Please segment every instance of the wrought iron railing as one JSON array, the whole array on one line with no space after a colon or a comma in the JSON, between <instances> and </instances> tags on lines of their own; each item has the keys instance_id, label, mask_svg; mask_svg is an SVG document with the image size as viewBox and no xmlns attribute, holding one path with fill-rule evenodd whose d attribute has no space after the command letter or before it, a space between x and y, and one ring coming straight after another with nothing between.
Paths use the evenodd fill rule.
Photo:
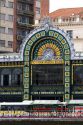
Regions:
<instances>
[{"instance_id":1,"label":"wrought iron railing","mask_svg":"<svg viewBox=\"0 0 83 125\"><path fill-rule=\"evenodd\" d=\"M33 27L33 24L30 24L26 22L27 23L21 22L17 22L17 25L22 26L28 28L29 27Z\"/></svg>"},{"instance_id":2,"label":"wrought iron railing","mask_svg":"<svg viewBox=\"0 0 83 125\"><path fill-rule=\"evenodd\" d=\"M31 9L30 11L28 10L17 9L17 14L21 14L25 15L23 14L30 15L34 15L34 13Z\"/></svg>"},{"instance_id":3,"label":"wrought iron railing","mask_svg":"<svg viewBox=\"0 0 83 125\"><path fill-rule=\"evenodd\" d=\"M17 0L17 2L21 2L26 3L34 4L34 0Z\"/></svg>"}]
</instances>

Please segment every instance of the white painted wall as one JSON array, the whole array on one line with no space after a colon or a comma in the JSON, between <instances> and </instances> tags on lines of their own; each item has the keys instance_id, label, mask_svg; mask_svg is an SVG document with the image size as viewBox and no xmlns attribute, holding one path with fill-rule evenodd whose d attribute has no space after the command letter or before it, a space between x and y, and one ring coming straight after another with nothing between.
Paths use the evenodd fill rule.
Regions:
<instances>
[{"instance_id":1,"label":"white painted wall","mask_svg":"<svg viewBox=\"0 0 83 125\"><path fill-rule=\"evenodd\" d=\"M64 30L66 32L68 30L73 30L73 39L74 47L76 51L80 51L83 52L83 25L78 25L80 24L75 25L77 24L74 25L70 24L72 25L68 25L60 26L60 23L58 27L59 27L59 28ZM75 37L79 36L78 37L78 38Z\"/></svg>"}]
</instances>

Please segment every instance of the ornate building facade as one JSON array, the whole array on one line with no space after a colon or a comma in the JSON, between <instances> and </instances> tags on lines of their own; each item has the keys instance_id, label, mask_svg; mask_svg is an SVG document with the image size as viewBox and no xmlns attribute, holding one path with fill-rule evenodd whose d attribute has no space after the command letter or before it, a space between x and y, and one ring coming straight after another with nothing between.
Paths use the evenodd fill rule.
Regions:
<instances>
[{"instance_id":1,"label":"ornate building facade","mask_svg":"<svg viewBox=\"0 0 83 125\"><path fill-rule=\"evenodd\" d=\"M53 100L68 101L71 99L83 99L83 53L79 53L75 52L73 43L65 32L56 27L53 26L51 20L47 18L43 20L42 19L40 27L37 28L30 32L23 41L22 45L21 45L19 53L15 53L11 54L12 53L6 54L1 54L0 57L0 101L13 101L33 100Z\"/></svg>"}]
</instances>

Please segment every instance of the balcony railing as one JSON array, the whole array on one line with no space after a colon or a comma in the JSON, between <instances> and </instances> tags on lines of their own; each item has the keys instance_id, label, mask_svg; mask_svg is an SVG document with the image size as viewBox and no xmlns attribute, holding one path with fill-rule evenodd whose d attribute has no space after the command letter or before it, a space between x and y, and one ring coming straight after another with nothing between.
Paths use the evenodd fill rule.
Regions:
<instances>
[{"instance_id":1,"label":"balcony railing","mask_svg":"<svg viewBox=\"0 0 83 125\"><path fill-rule=\"evenodd\" d=\"M33 26L33 24L25 23L21 22L17 22L17 26L29 28L32 28Z\"/></svg>"},{"instance_id":2,"label":"balcony railing","mask_svg":"<svg viewBox=\"0 0 83 125\"><path fill-rule=\"evenodd\" d=\"M32 4L34 4L34 0L17 0L17 2L27 3Z\"/></svg>"},{"instance_id":3,"label":"balcony railing","mask_svg":"<svg viewBox=\"0 0 83 125\"><path fill-rule=\"evenodd\" d=\"M68 24L77 25L83 25L83 21L75 22L77 21L67 21L63 22L54 22L54 24L58 26L59 25L70 25Z\"/></svg>"},{"instance_id":4,"label":"balcony railing","mask_svg":"<svg viewBox=\"0 0 83 125\"><path fill-rule=\"evenodd\" d=\"M17 14L28 15L33 16L34 14L34 13L31 9L30 11L28 10L17 9Z\"/></svg>"}]
</instances>

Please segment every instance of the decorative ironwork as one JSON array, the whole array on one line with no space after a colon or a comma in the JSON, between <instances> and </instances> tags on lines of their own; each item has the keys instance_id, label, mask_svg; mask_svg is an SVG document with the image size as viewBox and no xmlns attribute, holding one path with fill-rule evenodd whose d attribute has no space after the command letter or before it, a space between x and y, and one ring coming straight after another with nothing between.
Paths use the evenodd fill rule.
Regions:
<instances>
[{"instance_id":1,"label":"decorative ironwork","mask_svg":"<svg viewBox=\"0 0 83 125\"><path fill-rule=\"evenodd\" d=\"M32 59L37 60L62 60L63 58L63 54L61 46L59 44L58 45L56 41L51 40L47 39L44 39L41 41L40 42L37 47L37 44L35 48L34 46L33 55L34 58Z\"/></svg>"}]
</instances>

